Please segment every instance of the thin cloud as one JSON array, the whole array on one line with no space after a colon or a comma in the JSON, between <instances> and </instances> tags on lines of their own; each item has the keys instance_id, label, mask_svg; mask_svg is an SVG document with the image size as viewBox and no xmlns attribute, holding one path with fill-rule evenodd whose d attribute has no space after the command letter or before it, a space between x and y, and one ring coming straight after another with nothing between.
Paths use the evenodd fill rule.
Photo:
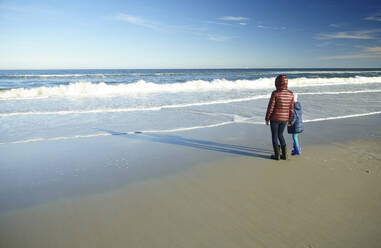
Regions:
<instances>
[{"instance_id":1,"label":"thin cloud","mask_svg":"<svg viewBox=\"0 0 381 248\"><path fill-rule=\"evenodd\" d=\"M364 20L375 21L380 21L381 23L381 10L378 11L378 12L373 15L369 16L364 18Z\"/></svg>"},{"instance_id":2,"label":"thin cloud","mask_svg":"<svg viewBox=\"0 0 381 248\"><path fill-rule=\"evenodd\" d=\"M223 17L217 18L218 20L231 21L246 21L250 19L246 17L234 16L225 16Z\"/></svg>"},{"instance_id":3,"label":"thin cloud","mask_svg":"<svg viewBox=\"0 0 381 248\"><path fill-rule=\"evenodd\" d=\"M156 30L161 29L161 26L158 24L147 20L137 16L134 16L126 14L118 14L116 17L117 20L124 21L128 22L128 23L144 27Z\"/></svg>"},{"instance_id":4,"label":"thin cloud","mask_svg":"<svg viewBox=\"0 0 381 248\"><path fill-rule=\"evenodd\" d=\"M287 28L285 27L275 27L260 25L255 26L260 29L264 29L277 30L284 30Z\"/></svg>"},{"instance_id":5,"label":"thin cloud","mask_svg":"<svg viewBox=\"0 0 381 248\"><path fill-rule=\"evenodd\" d=\"M336 28L341 28L341 26L337 24L330 24L327 26L331 27Z\"/></svg>"},{"instance_id":6,"label":"thin cloud","mask_svg":"<svg viewBox=\"0 0 381 248\"><path fill-rule=\"evenodd\" d=\"M351 55L344 55L332 56L322 57L322 59L374 59L381 58L381 54L355 54Z\"/></svg>"},{"instance_id":7,"label":"thin cloud","mask_svg":"<svg viewBox=\"0 0 381 248\"><path fill-rule=\"evenodd\" d=\"M381 29L375 29L374 30L370 30L350 31L346 32L328 33L321 33L316 35L314 39L320 40L339 39L376 39L380 38L376 35L381 32Z\"/></svg>"},{"instance_id":8,"label":"thin cloud","mask_svg":"<svg viewBox=\"0 0 381 248\"><path fill-rule=\"evenodd\" d=\"M318 47L323 47L332 46L330 47L334 46L338 47L340 46L344 46L344 44L342 43L333 42L331 40L325 41L315 45Z\"/></svg>"},{"instance_id":9,"label":"thin cloud","mask_svg":"<svg viewBox=\"0 0 381 248\"><path fill-rule=\"evenodd\" d=\"M128 23L157 31L166 32L179 32L188 33L194 35L206 37L207 40L215 41L220 42L226 41L232 39L233 37L221 35L207 34L208 28L200 28L189 26L171 25L155 22L142 18L138 16L134 16L126 14L119 14L115 16L116 20L124 21Z\"/></svg>"},{"instance_id":10,"label":"thin cloud","mask_svg":"<svg viewBox=\"0 0 381 248\"><path fill-rule=\"evenodd\" d=\"M220 25L229 26L233 26L233 24L224 22L218 22L212 21L208 21L205 23Z\"/></svg>"},{"instance_id":11,"label":"thin cloud","mask_svg":"<svg viewBox=\"0 0 381 248\"><path fill-rule=\"evenodd\" d=\"M59 12L47 6L38 4L27 4L23 5L11 4L0 3L0 10L2 10L6 12L4 13L9 13L28 14L56 14Z\"/></svg>"},{"instance_id":12,"label":"thin cloud","mask_svg":"<svg viewBox=\"0 0 381 248\"><path fill-rule=\"evenodd\" d=\"M341 55L322 57L324 59L374 59L381 58L381 46L378 46L374 47L364 47L361 52L354 54L345 55Z\"/></svg>"},{"instance_id":13,"label":"thin cloud","mask_svg":"<svg viewBox=\"0 0 381 248\"><path fill-rule=\"evenodd\" d=\"M212 41L216 41L221 42L232 39L232 37L220 35L208 35L207 39Z\"/></svg>"},{"instance_id":14,"label":"thin cloud","mask_svg":"<svg viewBox=\"0 0 381 248\"><path fill-rule=\"evenodd\" d=\"M22 5L6 4L2 3L1 5L0 3L0 9L7 11L18 12L31 12L37 9L35 5Z\"/></svg>"},{"instance_id":15,"label":"thin cloud","mask_svg":"<svg viewBox=\"0 0 381 248\"><path fill-rule=\"evenodd\" d=\"M195 34L200 35L204 34L202 33L208 30L204 27L197 27L189 25L168 25L168 24L150 20L137 16L130 15L128 14L120 13L113 17L117 20L126 22L135 25L162 32L182 32Z\"/></svg>"},{"instance_id":16,"label":"thin cloud","mask_svg":"<svg viewBox=\"0 0 381 248\"><path fill-rule=\"evenodd\" d=\"M376 53L380 53L381 55L381 46L377 46L375 47L368 47L364 48L367 50L365 51Z\"/></svg>"},{"instance_id":17,"label":"thin cloud","mask_svg":"<svg viewBox=\"0 0 381 248\"><path fill-rule=\"evenodd\" d=\"M332 43L328 41L327 42L323 42L316 45L318 47L326 47L332 45Z\"/></svg>"},{"instance_id":18,"label":"thin cloud","mask_svg":"<svg viewBox=\"0 0 381 248\"><path fill-rule=\"evenodd\" d=\"M230 26L245 26L249 25L248 20L250 19L246 17L234 16L225 16L223 17L217 18L215 19L220 21L208 21L207 23L215 24L219 25ZM222 21L224 22L221 22Z\"/></svg>"}]
</instances>

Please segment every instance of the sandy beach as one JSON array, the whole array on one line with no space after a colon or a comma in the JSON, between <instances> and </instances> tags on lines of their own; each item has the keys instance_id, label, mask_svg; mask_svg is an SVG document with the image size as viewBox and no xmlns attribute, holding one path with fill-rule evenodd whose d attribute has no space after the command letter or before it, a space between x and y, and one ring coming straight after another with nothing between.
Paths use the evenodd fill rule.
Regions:
<instances>
[{"instance_id":1,"label":"sandy beach","mask_svg":"<svg viewBox=\"0 0 381 248\"><path fill-rule=\"evenodd\" d=\"M374 115L365 117L306 123L306 131L301 137L303 155L284 161L273 161L268 158L271 153L270 132L266 126L238 124L173 134L142 134L130 135L114 132L112 136L77 140L4 145L0 149L0 247L240 247L378 247L381 243L381 140L381 115ZM289 147L292 143L291 137L285 133ZM41 150L48 150L46 157L41 155Z\"/></svg>"},{"instance_id":2,"label":"sandy beach","mask_svg":"<svg viewBox=\"0 0 381 248\"><path fill-rule=\"evenodd\" d=\"M381 1L213 1L85 1L24 1L0 0L0 166L0 248L381 248ZM288 157L274 155L271 132L278 136L283 127ZM281 136L281 150L285 151L284 142Z\"/></svg>"}]
</instances>

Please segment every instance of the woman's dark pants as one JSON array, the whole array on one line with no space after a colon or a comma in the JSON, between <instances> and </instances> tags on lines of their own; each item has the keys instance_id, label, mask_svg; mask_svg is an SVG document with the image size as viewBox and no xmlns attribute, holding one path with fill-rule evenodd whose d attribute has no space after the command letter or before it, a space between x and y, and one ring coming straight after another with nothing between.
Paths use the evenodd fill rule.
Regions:
<instances>
[{"instance_id":1,"label":"woman's dark pants","mask_svg":"<svg viewBox=\"0 0 381 248\"><path fill-rule=\"evenodd\" d=\"M279 140L281 146L286 146L286 143L284 138L283 135L284 130L287 124L287 122L274 121L270 121L270 124L272 136L272 142L274 150L275 152L276 150L276 148L280 146L279 145L278 140Z\"/></svg>"}]
</instances>

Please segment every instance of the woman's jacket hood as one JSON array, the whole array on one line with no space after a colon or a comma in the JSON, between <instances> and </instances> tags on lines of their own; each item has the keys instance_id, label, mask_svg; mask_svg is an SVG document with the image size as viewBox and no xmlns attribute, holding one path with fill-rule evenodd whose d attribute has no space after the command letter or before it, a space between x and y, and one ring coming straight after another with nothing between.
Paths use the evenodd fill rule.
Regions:
<instances>
[{"instance_id":1,"label":"woman's jacket hood","mask_svg":"<svg viewBox=\"0 0 381 248\"><path fill-rule=\"evenodd\" d=\"M288 89L288 77L285 75L281 75L277 76L277 77L275 81L275 85L277 90L283 90Z\"/></svg>"}]
</instances>

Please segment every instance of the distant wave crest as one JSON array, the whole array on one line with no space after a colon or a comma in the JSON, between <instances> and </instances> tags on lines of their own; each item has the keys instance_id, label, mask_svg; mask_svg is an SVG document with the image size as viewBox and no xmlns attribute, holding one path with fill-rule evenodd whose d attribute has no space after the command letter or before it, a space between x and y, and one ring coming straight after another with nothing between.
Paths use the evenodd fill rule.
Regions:
<instances>
[{"instance_id":1,"label":"distant wave crest","mask_svg":"<svg viewBox=\"0 0 381 248\"><path fill-rule=\"evenodd\" d=\"M234 81L223 79L215 79L211 81L199 80L195 80L179 83L158 84L141 80L137 82L128 84L109 84L103 83L81 82L74 83L67 85L51 86L53 87L19 88L0 91L0 100L21 99L50 98L75 97L101 97L126 96L140 94L165 93L197 92L240 90L274 89L274 78L261 78L254 80L238 80ZM381 83L381 77L365 77L355 76L357 77L313 78L308 78L302 77L289 80L289 87L324 86L346 84L364 84Z\"/></svg>"},{"instance_id":2,"label":"distant wave crest","mask_svg":"<svg viewBox=\"0 0 381 248\"><path fill-rule=\"evenodd\" d=\"M70 74L66 73L62 74L12 74L0 75L0 79L34 79L57 78L75 78L98 77L102 78L115 77L126 77L133 76L131 77L153 76L161 77L170 76L178 76L185 75L185 73L177 72L127 72L123 73L76 73Z\"/></svg>"},{"instance_id":3,"label":"distant wave crest","mask_svg":"<svg viewBox=\"0 0 381 248\"><path fill-rule=\"evenodd\" d=\"M59 110L43 111L10 112L0 113L0 117L22 116L31 115L59 115L82 114L87 114L110 113L128 112L147 111L159 111L165 109L173 109L200 106L210 105L225 104L243 102L256 100L263 99L267 99L272 95L268 94L261 95L257 95L248 97L239 98L223 99L218 99L210 101L206 101L185 103L165 105L149 106L142 106L123 108L106 108L84 109ZM298 95L331 95L352 94L373 93L377 93L381 92L381 90L374 90L347 91L316 92L306 92L298 93Z\"/></svg>"}]
</instances>

